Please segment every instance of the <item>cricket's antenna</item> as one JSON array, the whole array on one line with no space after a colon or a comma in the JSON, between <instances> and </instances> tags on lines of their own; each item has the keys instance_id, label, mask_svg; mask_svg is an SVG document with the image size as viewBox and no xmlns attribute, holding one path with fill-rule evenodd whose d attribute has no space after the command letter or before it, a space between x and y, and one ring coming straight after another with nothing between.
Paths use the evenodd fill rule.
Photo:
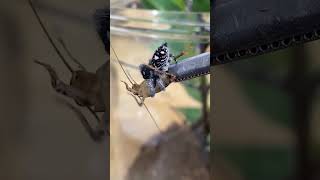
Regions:
<instances>
[{"instance_id":1,"label":"cricket's antenna","mask_svg":"<svg viewBox=\"0 0 320 180\"><path fill-rule=\"evenodd\" d=\"M131 77L129 73L127 75L127 73L124 68L120 62L120 61L114 49L111 44L110 42L110 46L112 50L115 55L118 62L123 71L130 82L132 84L134 83L130 80L130 76ZM157 122L146 105L143 101L143 104L145 108L148 112L151 118L160 132L161 134L162 132ZM135 84L137 84L133 79L131 80L133 80Z\"/></svg>"},{"instance_id":2,"label":"cricket's antenna","mask_svg":"<svg viewBox=\"0 0 320 180\"><path fill-rule=\"evenodd\" d=\"M64 49L73 62L77 64L81 70L87 71L86 70L86 68L74 57L67 47L65 42L64 41L61 37L58 37L57 39Z\"/></svg>"},{"instance_id":3,"label":"cricket's antenna","mask_svg":"<svg viewBox=\"0 0 320 180\"><path fill-rule=\"evenodd\" d=\"M127 75L127 73L124 68L120 62L120 61L114 49L111 44L110 42L110 46L112 50L115 55L118 62L123 71L130 82L132 84L134 83L130 80L130 76L131 77L129 73ZM151 118L160 132L161 134L162 132L158 124L157 123L157 122L151 113L149 109L143 101L143 104L145 108L148 112ZM137 84L136 81L135 84ZM132 80L134 81L133 78Z\"/></svg>"},{"instance_id":4,"label":"cricket's antenna","mask_svg":"<svg viewBox=\"0 0 320 180\"><path fill-rule=\"evenodd\" d=\"M143 101L143 104L145 108L148 112L151 118L160 132L161 134L162 132L162 131L159 126L157 122L151 113L149 109Z\"/></svg>"},{"instance_id":5,"label":"cricket's antenna","mask_svg":"<svg viewBox=\"0 0 320 180\"><path fill-rule=\"evenodd\" d=\"M114 49L111 44L110 42L110 46L112 50L116 57L117 61L119 64L124 73L132 85L134 84L130 79L130 77L129 76L120 62L120 61Z\"/></svg>"},{"instance_id":6,"label":"cricket's antenna","mask_svg":"<svg viewBox=\"0 0 320 180\"><path fill-rule=\"evenodd\" d=\"M132 81L136 84L138 83L132 78L132 77L129 71L127 71L128 74Z\"/></svg>"},{"instance_id":7,"label":"cricket's antenna","mask_svg":"<svg viewBox=\"0 0 320 180\"><path fill-rule=\"evenodd\" d=\"M29 4L31 7L39 23L47 37L53 47L63 62L72 74L74 71L63 56L62 54L57 47L54 42L46 28L43 23L32 1L33 0L28 0Z\"/></svg>"},{"instance_id":8,"label":"cricket's antenna","mask_svg":"<svg viewBox=\"0 0 320 180\"><path fill-rule=\"evenodd\" d=\"M122 70L132 85L135 83L136 84L137 84L128 72L126 71L125 70L121 63L119 58L118 57L116 52L111 44L110 39L110 31L108 31L107 26L108 28L109 23L106 23L111 20L107 17L110 17L110 13L109 9L105 9L98 11L95 15L95 20L96 18L98 28L98 32L104 43L105 47L109 54L110 50L108 47L112 47L111 48L116 57L117 61L119 64ZM143 103L143 104L148 113L158 129L159 129L160 133L162 133L162 132L155 119L148 108L144 102ZM132 80L130 79L131 77L132 79Z\"/></svg>"},{"instance_id":9,"label":"cricket's antenna","mask_svg":"<svg viewBox=\"0 0 320 180\"><path fill-rule=\"evenodd\" d=\"M104 45L105 49L109 55L110 53L110 42L107 40L109 39L108 35L110 32L110 11L109 6L108 8L98 9L94 14L94 19L96 27L96 29Z\"/></svg>"},{"instance_id":10,"label":"cricket's antenna","mask_svg":"<svg viewBox=\"0 0 320 180\"><path fill-rule=\"evenodd\" d=\"M105 48L110 55L110 48L109 48L110 46L112 50L115 55L118 62L121 68L132 85L134 81L134 80L132 81L122 65L119 58L118 58L117 54L112 46L110 42L110 29L107 28L110 26L110 10L107 8L103 9L97 10L95 14L94 15L95 23L96 21L97 30L105 46Z\"/></svg>"}]
</instances>

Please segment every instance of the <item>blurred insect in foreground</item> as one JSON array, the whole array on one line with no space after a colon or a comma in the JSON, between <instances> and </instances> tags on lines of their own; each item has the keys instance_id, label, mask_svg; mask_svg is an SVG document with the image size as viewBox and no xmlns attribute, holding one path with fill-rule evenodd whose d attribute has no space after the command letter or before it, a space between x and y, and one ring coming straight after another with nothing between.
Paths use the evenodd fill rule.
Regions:
<instances>
[{"instance_id":1,"label":"blurred insect in foreground","mask_svg":"<svg viewBox=\"0 0 320 180\"><path fill-rule=\"evenodd\" d=\"M149 97L154 97L156 93L164 91L167 86L171 83L176 81L175 75L168 73L169 66L173 59L175 61L186 53L182 52L176 57L171 54L168 47L167 48L167 43L164 43L155 51L153 55L148 64L141 64L139 67L142 76L145 80L139 84L135 82L131 76L126 72L119 59L114 49L111 47L121 68L128 79L132 86L130 87L126 82L122 81L125 85L127 90L131 93L130 95L134 97L135 100L139 106L144 106L157 126L160 131L161 131L155 120L149 110L147 106L145 105L144 100Z\"/></svg>"},{"instance_id":2,"label":"blurred insect in foreground","mask_svg":"<svg viewBox=\"0 0 320 180\"><path fill-rule=\"evenodd\" d=\"M107 82L107 63L103 64L95 73L88 72L82 64L76 59L72 55L61 38L58 39L59 42L69 56L72 61L77 64L79 68L78 70L74 70L69 64L55 44L52 38L49 34L44 25L33 4L31 0L28 1L40 25L47 37L53 47L59 56L62 61L71 73L72 75L69 85L60 80L57 74L53 68L49 65L45 63L35 60L35 64L36 63L44 67L48 71L51 78L51 84L55 91L65 96L73 99L79 106L86 107L98 122L97 129L92 128L89 122L81 112L77 108L70 104L68 105L81 116L82 122L91 137L94 141L98 141L102 140L105 135L110 133L107 129L108 122L105 122L107 117L102 120L98 117L97 112L106 112L105 105L103 93L106 93L106 84L102 84Z\"/></svg>"}]
</instances>

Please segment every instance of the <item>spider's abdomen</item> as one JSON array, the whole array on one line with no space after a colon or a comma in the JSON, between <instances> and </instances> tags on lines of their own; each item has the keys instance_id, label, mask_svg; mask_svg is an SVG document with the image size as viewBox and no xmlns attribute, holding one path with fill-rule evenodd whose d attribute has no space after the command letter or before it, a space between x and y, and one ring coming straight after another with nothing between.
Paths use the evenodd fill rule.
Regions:
<instances>
[{"instance_id":1,"label":"spider's abdomen","mask_svg":"<svg viewBox=\"0 0 320 180\"><path fill-rule=\"evenodd\" d=\"M157 49L153 55L151 61L150 59L149 65L151 65L158 69L162 71L167 71L170 64L171 59L170 56L169 48L167 47L167 43L164 43Z\"/></svg>"}]
</instances>

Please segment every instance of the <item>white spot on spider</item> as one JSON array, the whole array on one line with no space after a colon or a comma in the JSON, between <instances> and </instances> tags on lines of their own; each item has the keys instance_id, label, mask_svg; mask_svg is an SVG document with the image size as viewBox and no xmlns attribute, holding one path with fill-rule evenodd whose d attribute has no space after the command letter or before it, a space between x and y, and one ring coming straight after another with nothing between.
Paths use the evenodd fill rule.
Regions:
<instances>
[{"instance_id":1,"label":"white spot on spider","mask_svg":"<svg viewBox=\"0 0 320 180\"><path fill-rule=\"evenodd\" d=\"M160 59L159 58L159 57L155 55L154 58L156 60Z\"/></svg>"},{"instance_id":2,"label":"white spot on spider","mask_svg":"<svg viewBox=\"0 0 320 180\"><path fill-rule=\"evenodd\" d=\"M159 53L163 54L166 52L162 51Z\"/></svg>"}]
</instances>

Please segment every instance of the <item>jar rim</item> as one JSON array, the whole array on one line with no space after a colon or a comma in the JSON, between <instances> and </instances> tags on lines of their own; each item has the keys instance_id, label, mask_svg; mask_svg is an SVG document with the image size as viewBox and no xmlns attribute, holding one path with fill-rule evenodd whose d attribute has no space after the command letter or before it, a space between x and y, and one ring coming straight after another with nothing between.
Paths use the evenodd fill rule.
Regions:
<instances>
[{"instance_id":1,"label":"jar rim","mask_svg":"<svg viewBox=\"0 0 320 180\"><path fill-rule=\"evenodd\" d=\"M186 40L187 39L195 41L209 41L210 37L210 12L198 12L176 11L164 11L151 9L131 8L126 7L126 4L130 1L122 2L118 1L111 3L110 14L110 28L111 34L115 34L119 35L144 37L156 39Z\"/></svg>"}]
</instances>

